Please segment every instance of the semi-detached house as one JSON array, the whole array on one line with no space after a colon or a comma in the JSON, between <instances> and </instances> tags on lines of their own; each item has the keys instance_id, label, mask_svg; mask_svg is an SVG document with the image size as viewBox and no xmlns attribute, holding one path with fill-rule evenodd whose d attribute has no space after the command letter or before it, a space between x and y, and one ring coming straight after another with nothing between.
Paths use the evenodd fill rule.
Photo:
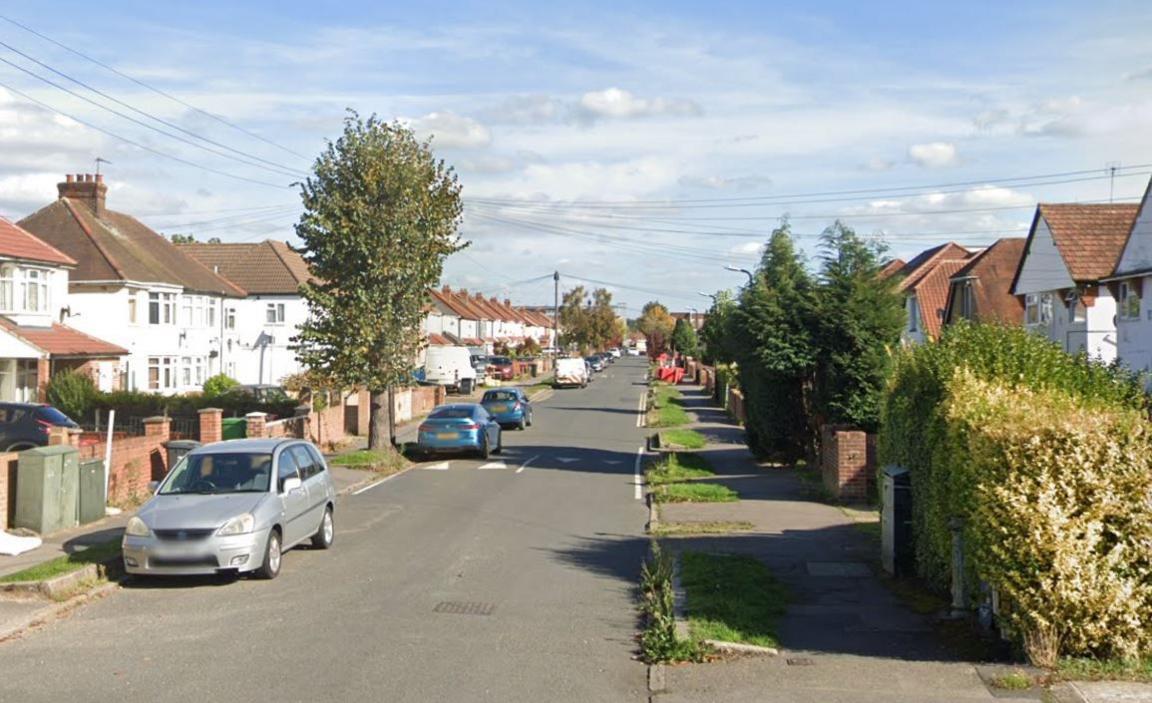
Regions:
<instances>
[{"instance_id":1,"label":"semi-detached house","mask_svg":"<svg viewBox=\"0 0 1152 703\"><path fill-rule=\"evenodd\" d=\"M1152 181L1150 183L1136 213L1115 270L1106 280L1108 288L1119 304L1117 319L1117 340L1119 360L1132 370L1146 372L1152 371L1152 306L1142 304L1143 299L1152 293Z\"/></svg>"},{"instance_id":2,"label":"semi-detached house","mask_svg":"<svg viewBox=\"0 0 1152 703\"><path fill-rule=\"evenodd\" d=\"M68 324L83 332L109 341L127 351L120 366L120 384L123 388L167 394L200 390L205 379L223 370L221 364L224 342L224 304L245 297L245 291L216 273L131 216L106 209L107 187L100 175L68 175L58 186L58 200L20 221L19 225L77 262L68 282Z\"/></svg>"},{"instance_id":3,"label":"semi-detached house","mask_svg":"<svg viewBox=\"0 0 1152 703\"><path fill-rule=\"evenodd\" d=\"M891 262L882 270L881 275L899 277L897 288L905 296L906 324L901 336L904 344L918 344L939 337L947 301L950 277L960 269L971 255L969 250L957 244L950 242L926 250L901 265Z\"/></svg>"},{"instance_id":4,"label":"semi-detached house","mask_svg":"<svg viewBox=\"0 0 1152 703\"><path fill-rule=\"evenodd\" d=\"M118 389L120 358L128 352L119 346L83 333L59 321L72 317L68 299L68 271L78 263L72 258L5 219L0 218L0 401L21 402L43 401L45 387L52 375L66 369L88 374L102 391Z\"/></svg>"},{"instance_id":5,"label":"semi-detached house","mask_svg":"<svg viewBox=\"0 0 1152 703\"><path fill-rule=\"evenodd\" d=\"M1129 286L1118 286L1117 296L1102 282L1111 277L1116 269L1139 206L1134 204L1041 204L1037 208L1021 260L1013 281L1012 293L1024 298L1024 323L1027 328L1056 342L1068 353L1086 352L1092 358L1108 363L1117 359L1117 317L1139 316L1139 293Z\"/></svg>"}]
</instances>

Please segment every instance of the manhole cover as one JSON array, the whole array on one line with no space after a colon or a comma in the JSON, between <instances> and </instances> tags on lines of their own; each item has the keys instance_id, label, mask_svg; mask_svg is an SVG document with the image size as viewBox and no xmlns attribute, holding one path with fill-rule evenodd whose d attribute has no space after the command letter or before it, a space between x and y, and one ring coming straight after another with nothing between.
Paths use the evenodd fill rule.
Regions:
<instances>
[{"instance_id":1,"label":"manhole cover","mask_svg":"<svg viewBox=\"0 0 1152 703\"><path fill-rule=\"evenodd\" d=\"M786 664L790 666L812 666L815 662L810 658L803 657L801 658L790 658L786 659Z\"/></svg>"},{"instance_id":2,"label":"manhole cover","mask_svg":"<svg viewBox=\"0 0 1152 703\"><path fill-rule=\"evenodd\" d=\"M858 562L807 562L807 570L810 576L825 577L866 577L871 575L870 569L866 564Z\"/></svg>"},{"instance_id":3,"label":"manhole cover","mask_svg":"<svg viewBox=\"0 0 1152 703\"><path fill-rule=\"evenodd\" d=\"M478 602L440 602L434 607L433 612L449 614L478 615L489 615L495 610L495 604Z\"/></svg>"}]
</instances>

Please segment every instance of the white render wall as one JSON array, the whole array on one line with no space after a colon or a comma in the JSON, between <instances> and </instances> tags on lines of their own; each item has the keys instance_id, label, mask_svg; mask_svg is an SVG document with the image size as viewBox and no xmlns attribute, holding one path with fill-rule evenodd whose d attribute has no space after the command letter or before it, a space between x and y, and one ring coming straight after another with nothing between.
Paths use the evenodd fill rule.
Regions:
<instances>
[{"instance_id":1,"label":"white render wall","mask_svg":"<svg viewBox=\"0 0 1152 703\"><path fill-rule=\"evenodd\" d=\"M1117 358L1118 345L1116 301L1105 286L1100 286L1093 305L1086 308L1085 321L1073 322L1065 296L1068 290L1050 290L1039 294L1052 296L1052 319L1048 325L1025 325L1033 331L1042 334L1061 346L1068 354L1075 354L1085 350L1090 357L1109 364Z\"/></svg>"},{"instance_id":2,"label":"white render wall","mask_svg":"<svg viewBox=\"0 0 1152 703\"><path fill-rule=\"evenodd\" d=\"M224 345L221 370L243 384L267 384L278 385L285 376L300 372L303 368L290 348L292 344L291 338L297 335L300 325L308 318L308 306L302 297L295 295L267 295L224 300L227 321L227 308L235 309L235 329L224 329ZM284 322L268 322L267 309L269 304L284 306Z\"/></svg>"},{"instance_id":3,"label":"white render wall","mask_svg":"<svg viewBox=\"0 0 1152 703\"><path fill-rule=\"evenodd\" d=\"M1043 217L1038 217L1036 223L1035 232L1024 256L1024 261L1013 294L1020 295L1073 288L1075 284L1059 251L1056 246L1046 221Z\"/></svg>"},{"instance_id":4,"label":"white render wall","mask_svg":"<svg viewBox=\"0 0 1152 703\"><path fill-rule=\"evenodd\" d=\"M1142 316L1138 319L1118 319L1117 324L1118 346L1118 355L1122 363L1132 370L1152 372L1152 307L1148 304L1152 299L1148 294L1152 289L1152 276L1143 276L1138 279L1142 281Z\"/></svg>"}]
</instances>

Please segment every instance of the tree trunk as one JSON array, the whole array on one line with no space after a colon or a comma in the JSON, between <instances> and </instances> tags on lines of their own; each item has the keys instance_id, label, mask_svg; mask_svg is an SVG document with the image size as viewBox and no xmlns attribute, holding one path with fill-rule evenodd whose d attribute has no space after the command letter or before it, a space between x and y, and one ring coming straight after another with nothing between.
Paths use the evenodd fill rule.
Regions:
<instances>
[{"instance_id":1,"label":"tree trunk","mask_svg":"<svg viewBox=\"0 0 1152 703\"><path fill-rule=\"evenodd\" d=\"M383 449L390 446L389 424L390 420L389 394L385 391L373 390L371 393L368 449Z\"/></svg>"},{"instance_id":2,"label":"tree trunk","mask_svg":"<svg viewBox=\"0 0 1152 703\"><path fill-rule=\"evenodd\" d=\"M395 408L395 400L394 387L389 386L387 393L387 403L388 411L387 415L388 429L388 434L390 446L394 448L398 447L396 439L396 426L394 410Z\"/></svg>"}]
</instances>

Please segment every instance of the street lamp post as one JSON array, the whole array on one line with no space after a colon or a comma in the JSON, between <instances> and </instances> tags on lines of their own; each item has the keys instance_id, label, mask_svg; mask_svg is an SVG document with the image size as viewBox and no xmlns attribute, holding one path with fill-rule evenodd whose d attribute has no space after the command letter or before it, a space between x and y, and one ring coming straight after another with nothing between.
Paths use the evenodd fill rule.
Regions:
<instances>
[{"instance_id":1,"label":"street lamp post","mask_svg":"<svg viewBox=\"0 0 1152 703\"><path fill-rule=\"evenodd\" d=\"M726 265L724 269L731 271L744 273L748 278L749 285L753 284L755 278L753 273L749 270L737 267L730 265Z\"/></svg>"}]
</instances>

